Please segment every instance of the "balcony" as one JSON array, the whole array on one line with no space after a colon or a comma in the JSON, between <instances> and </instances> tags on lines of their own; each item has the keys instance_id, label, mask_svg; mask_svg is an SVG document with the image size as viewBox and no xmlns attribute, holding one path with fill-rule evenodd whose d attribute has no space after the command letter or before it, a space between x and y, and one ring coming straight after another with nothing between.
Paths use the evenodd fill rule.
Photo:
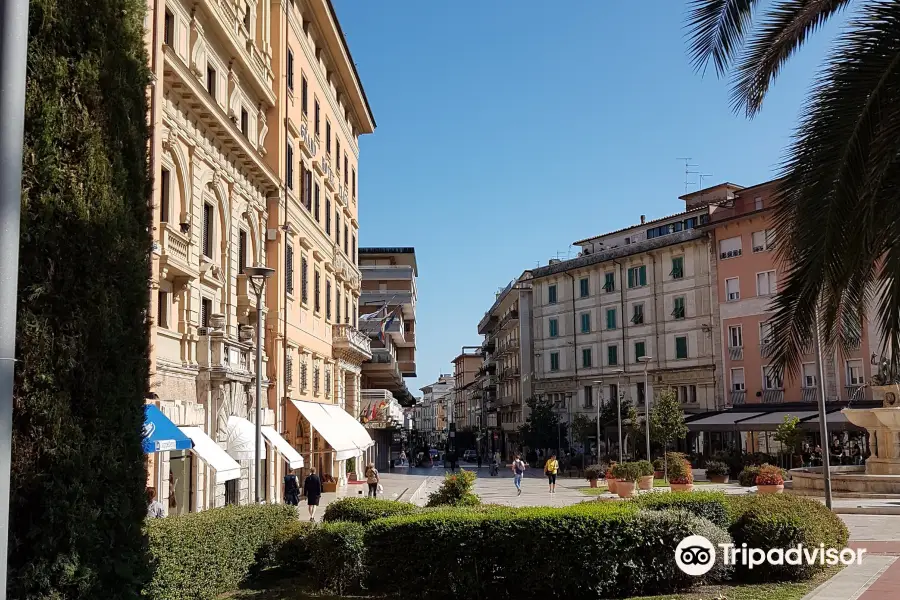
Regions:
<instances>
[{"instance_id":1,"label":"balcony","mask_svg":"<svg viewBox=\"0 0 900 600\"><path fill-rule=\"evenodd\" d=\"M510 310L500 321L500 328L502 329L508 326L513 324L518 323L519 314L518 310Z\"/></svg>"},{"instance_id":2,"label":"balcony","mask_svg":"<svg viewBox=\"0 0 900 600\"><path fill-rule=\"evenodd\" d=\"M402 305L405 309L408 306L412 307L413 313L408 315L406 310L404 310L404 316L414 316L415 306L415 298L412 292L408 290L384 290L384 291L376 290L361 290L360 300L360 304L378 305L381 306L385 304L392 306Z\"/></svg>"},{"instance_id":3,"label":"balcony","mask_svg":"<svg viewBox=\"0 0 900 600\"><path fill-rule=\"evenodd\" d=\"M763 403L769 404L784 403L784 389L766 389L762 391L762 399Z\"/></svg>"},{"instance_id":4,"label":"balcony","mask_svg":"<svg viewBox=\"0 0 900 600\"><path fill-rule=\"evenodd\" d=\"M483 351L489 353L494 353L496 348L496 344L494 339L490 339L485 341L482 345Z\"/></svg>"},{"instance_id":5,"label":"balcony","mask_svg":"<svg viewBox=\"0 0 900 600\"><path fill-rule=\"evenodd\" d=\"M846 396L849 401L853 401L865 398L864 397L864 391L866 387L865 384L853 384L845 386L845 390Z\"/></svg>"},{"instance_id":6,"label":"balcony","mask_svg":"<svg viewBox=\"0 0 900 600\"><path fill-rule=\"evenodd\" d=\"M170 275L183 276L195 276L197 269L190 264L189 239L186 235L181 233L168 223L161 223L161 258L160 269L167 269Z\"/></svg>"},{"instance_id":7,"label":"balcony","mask_svg":"<svg viewBox=\"0 0 900 600\"><path fill-rule=\"evenodd\" d=\"M360 268L367 280L388 281L413 281L415 277L414 268L410 265L362 265Z\"/></svg>"},{"instance_id":8,"label":"balcony","mask_svg":"<svg viewBox=\"0 0 900 600\"><path fill-rule=\"evenodd\" d=\"M257 307L257 299L249 278L246 274L238 274L236 279L237 285L237 306L238 314L242 316L246 315L249 311L255 311Z\"/></svg>"},{"instance_id":9,"label":"balcony","mask_svg":"<svg viewBox=\"0 0 900 600\"><path fill-rule=\"evenodd\" d=\"M739 346L734 347L728 347L729 354L729 358L733 361L743 360L743 347Z\"/></svg>"},{"instance_id":10,"label":"balcony","mask_svg":"<svg viewBox=\"0 0 900 600\"><path fill-rule=\"evenodd\" d=\"M746 390L732 390L730 393L730 398L732 406L740 406L746 404Z\"/></svg>"},{"instance_id":11,"label":"balcony","mask_svg":"<svg viewBox=\"0 0 900 600\"><path fill-rule=\"evenodd\" d=\"M517 378L520 374L519 367L510 367L503 369L501 375L501 379L505 380Z\"/></svg>"},{"instance_id":12,"label":"balcony","mask_svg":"<svg viewBox=\"0 0 900 600\"><path fill-rule=\"evenodd\" d=\"M801 401L803 402L812 403L817 402L818 398L817 393L817 387L802 387L801 390Z\"/></svg>"},{"instance_id":13,"label":"balcony","mask_svg":"<svg viewBox=\"0 0 900 600\"><path fill-rule=\"evenodd\" d=\"M345 324L332 325L332 340L333 350L336 357L344 359L353 364L360 364L372 358L371 342L368 336L351 325Z\"/></svg>"}]
</instances>

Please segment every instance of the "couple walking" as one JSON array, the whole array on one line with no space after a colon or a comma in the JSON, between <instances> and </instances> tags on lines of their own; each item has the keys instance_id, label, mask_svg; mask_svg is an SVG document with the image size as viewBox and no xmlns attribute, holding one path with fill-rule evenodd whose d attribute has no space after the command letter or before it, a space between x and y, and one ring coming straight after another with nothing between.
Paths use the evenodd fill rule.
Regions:
<instances>
[{"instance_id":1,"label":"couple walking","mask_svg":"<svg viewBox=\"0 0 900 600\"><path fill-rule=\"evenodd\" d=\"M514 483L517 490L517 496L521 496L522 490L521 486L526 466L520 455L516 454L512 463L511 468L514 475ZM555 493L556 481L559 465L555 455L551 455L545 464L544 470L549 482L549 490L551 494Z\"/></svg>"}]
</instances>

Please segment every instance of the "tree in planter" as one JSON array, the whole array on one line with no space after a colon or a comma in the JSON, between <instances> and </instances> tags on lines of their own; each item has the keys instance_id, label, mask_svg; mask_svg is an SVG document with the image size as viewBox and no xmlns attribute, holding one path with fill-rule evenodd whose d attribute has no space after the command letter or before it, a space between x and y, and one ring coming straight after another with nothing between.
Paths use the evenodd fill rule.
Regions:
<instances>
[{"instance_id":1,"label":"tree in planter","mask_svg":"<svg viewBox=\"0 0 900 600\"><path fill-rule=\"evenodd\" d=\"M664 453L668 451L669 445L672 441L685 438L688 432L684 419L683 410L678 400L676 392L673 388L667 388L660 391L652 408L650 417L651 431L651 439L663 445ZM663 466L667 469L667 460ZM668 475L666 470L664 477Z\"/></svg>"},{"instance_id":2,"label":"tree in planter","mask_svg":"<svg viewBox=\"0 0 900 600\"><path fill-rule=\"evenodd\" d=\"M146 513L146 459L141 445L145 401L149 392L149 280L151 272L151 184L147 156L147 89L150 82L143 21L148 5L140 0L67 2L32 0L30 5L21 228L13 424L8 589L11 598L138 599L150 576L148 542L143 530Z\"/></svg>"},{"instance_id":3,"label":"tree in planter","mask_svg":"<svg viewBox=\"0 0 900 600\"><path fill-rule=\"evenodd\" d=\"M636 408L632 405L628 405L627 424L623 425L626 432L631 440L635 449L634 456L636 458L639 451L643 446L641 442L645 437L646 431L643 417L638 415Z\"/></svg>"},{"instance_id":4,"label":"tree in planter","mask_svg":"<svg viewBox=\"0 0 900 600\"><path fill-rule=\"evenodd\" d=\"M576 442L581 443L583 448L587 448L592 438L596 437L597 421L596 417L589 417L582 413L578 413L573 417L571 425L573 438ZM582 454L582 464L584 461L584 451ZM584 469L584 463L580 466ZM599 443L598 445L598 455L599 453Z\"/></svg>"},{"instance_id":5,"label":"tree in planter","mask_svg":"<svg viewBox=\"0 0 900 600\"><path fill-rule=\"evenodd\" d=\"M530 410L530 415L519 429L524 445L535 450L539 449L556 448L560 439L566 439L567 433L567 424L561 423L553 402L545 398L531 397L526 402Z\"/></svg>"},{"instance_id":6,"label":"tree in planter","mask_svg":"<svg viewBox=\"0 0 900 600\"><path fill-rule=\"evenodd\" d=\"M806 433L799 425L800 420L797 416L786 415L782 423L778 425L774 437L775 440L781 443L784 447L788 449L792 468L795 466L795 458L802 452L802 444L806 437Z\"/></svg>"},{"instance_id":7,"label":"tree in planter","mask_svg":"<svg viewBox=\"0 0 900 600\"><path fill-rule=\"evenodd\" d=\"M617 428L620 418L623 424L623 431L627 432L625 421L629 418L630 411L632 406L630 400L625 400L625 392L620 392L621 399L620 402L615 398L611 398L609 401L604 403L600 412L600 425L603 430L611 426ZM621 413L617 416L617 408L621 403ZM612 455L608 452L608 458L613 459Z\"/></svg>"}]
</instances>

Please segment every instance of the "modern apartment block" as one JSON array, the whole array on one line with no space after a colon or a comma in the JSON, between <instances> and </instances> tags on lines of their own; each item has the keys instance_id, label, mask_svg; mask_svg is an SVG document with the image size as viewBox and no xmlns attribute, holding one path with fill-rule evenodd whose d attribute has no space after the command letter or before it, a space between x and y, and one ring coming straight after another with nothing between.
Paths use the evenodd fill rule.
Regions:
<instances>
[{"instance_id":1,"label":"modern apartment block","mask_svg":"<svg viewBox=\"0 0 900 600\"><path fill-rule=\"evenodd\" d=\"M361 293L359 301L360 326L371 340L372 358L362 365L364 389L387 389L402 404L408 406L414 402L405 382L405 377L416 377L416 337L417 267L415 249L410 247L396 248L359 248L359 263L362 276ZM386 330L382 337L382 326Z\"/></svg>"},{"instance_id":2,"label":"modern apartment block","mask_svg":"<svg viewBox=\"0 0 900 600\"><path fill-rule=\"evenodd\" d=\"M598 402L607 402L621 394L642 410L647 396L652 401L654 390L673 388L686 412L702 412L724 405L714 373L720 357L715 352L718 324L711 291L715 280L710 268L708 236L698 228L708 219L708 208L700 202L687 201L685 212L649 222L642 216L640 224L611 233L574 242L583 249L580 257L565 261L550 261L549 265L532 270L535 377L535 394L548 396L558 404L565 420L577 413L596 414Z\"/></svg>"},{"instance_id":3,"label":"modern apartment block","mask_svg":"<svg viewBox=\"0 0 900 600\"><path fill-rule=\"evenodd\" d=\"M505 458L520 449L519 429L527 416L526 400L531 396L534 373L534 364L532 350L532 292L531 273L526 271L497 294L494 302L478 324L478 333L484 336L483 348L484 362L479 372L480 396L486 418L482 426L486 427L489 437L488 448L492 453L498 449Z\"/></svg>"},{"instance_id":4,"label":"modern apartment block","mask_svg":"<svg viewBox=\"0 0 900 600\"><path fill-rule=\"evenodd\" d=\"M343 477L343 459L363 454L365 432L352 414L363 361L370 356L367 338L354 332L361 276L356 265L358 136L374 131L374 122L337 18L329 0L303 0L282 4L186 2L171 0L150 5L147 40L154 82L151 88L151 170L153 175L154 239L151 351L152 403L191 440L181 449L161 448L149 455L149 482L172 514L252 501L258 471L265 501L281 501L280 482L286 470L315 464L324 473ZM255 410L258 399L263 405L264 456L254 470ZM258 301L248 269L271 266L275 271ZM263 344L263 399L255 398L255 347ZM343 433L323 436L327 419L341 419ZM257 341L254 327L262 319L264 338Z\"/></svg>"}]
</instances>

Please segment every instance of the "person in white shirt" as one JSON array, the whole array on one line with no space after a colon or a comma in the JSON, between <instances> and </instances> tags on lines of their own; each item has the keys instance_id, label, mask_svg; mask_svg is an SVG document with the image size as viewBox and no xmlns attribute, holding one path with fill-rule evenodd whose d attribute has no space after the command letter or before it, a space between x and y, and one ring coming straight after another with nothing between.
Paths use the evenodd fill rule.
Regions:
<instances>
[{"instance_id":1,"label":"person in white shirt","mask_svg":"<svg viewBox=\"0 0 900 600\"><path fill-rule=\"evenodd\" d=\"M156 499L156 489L152 487L148 487L146 491L148 502L148 518L156 519L165 517L165 510L163 504Z\"/></svg>"}]
</instances>

